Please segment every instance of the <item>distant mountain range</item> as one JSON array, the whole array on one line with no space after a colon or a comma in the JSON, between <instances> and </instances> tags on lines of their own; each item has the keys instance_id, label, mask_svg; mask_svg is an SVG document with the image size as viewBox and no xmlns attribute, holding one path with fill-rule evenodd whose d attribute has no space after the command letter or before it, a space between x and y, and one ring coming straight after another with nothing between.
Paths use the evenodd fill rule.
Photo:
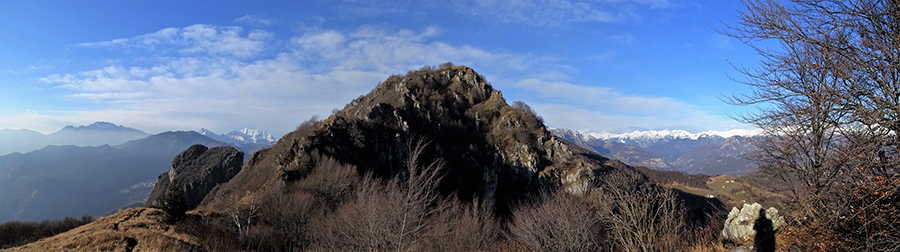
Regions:
<instances>
[{"instance_id":1,"label":"distant mountain range","mask_svg":"<svg viewBox=\"0 0 900 252\"><path fill-rule=\"evenodd\" d=\"M151 135L140 130L108 122L99 121L85 126L67 126L56 132L46 135L36 131L25 129L14 130L10 129L0 129L0 155L6 155L14 152L25 153L43 148L47 146L64 146L68 145L81 146L100 146L105 145L116 146L132 140L138 140ZM248 128L232 131L223 135L216 134L202 127L197 133L213 140L233 146L249 154L261 149L266 148L274 144L276 140L273 135L265 131Z\"/></svg>"},{"instance_id":2,"label":"distant mountain range","mask_svg":"<svg viewBox=\"0 0 900 252\"><path fill-rule=\"evenodd\" d=\"M106 122L98 122L85 126L68 126L47 136L31 130L0 130L0 149L10 152L0 156L0 223L12 220L33 220L56 219L66 216L79 216L84 214L105 215L127 207L142 206L153 187L159 174L167 170L175 156L194 144L202 144L208 147L231 145L244 152L248 158L254 151L272 146L275 142L270 133L251 129L241 129L220 136L203 129L204 134L194 131L173 131L150 135L142 131Z\"/></svg>"},{"instance_id":3,"label":"distant mountain range","mask_svg":"<svg viewBox=\"0 0 900 252\"><path fill-rule=\"evenodd\" d=\"M100 215L114 213L116 209L143 205L145 199L155 184L157 175L167 170L174 156L194 144L203 144L207 146L219 146L226 145L192 131L178 131L161 133L113 147L106 145L94 147L60 146L48 146L39 150L26 153L13 153L0 157L0 221L57 219L68 215L79 216L85 214Z\"/></svg>"},{"instance_id":4,"label":"distant mountain range","mask_svg":"<svg viewBox=\"0 0 900 252\"><path fill-rule=\"evenodd\" d=\"M122 126L107 122L96 122L86 126L67 126L60 130L47 135L42 134L36 131L25 129L16 130L6 129L0 130L0 155L5 155L14 152L18 152L23 153L39 149L49 145L63 146L64 145L87 146L116 145L124 143L128 141L144 138L151 135L142 131L132 128Z\"/></svg>"},{"instance_id":5,"label":"distant mountain range","mask_svg":"<svg viewBox=\"0 0 900 252\"><path fill-rule=\"evenodd\" d=\"M755 163L747 159L756 150L753 144L754 139L759 138L754 131L743 130L721 131L713 131L694 134L681 130L642 131L620 134L598 133L588 133L567 129L552 129L551 132L580 146L621 161L631 165L644 166L653 169L679 171L692 174L718 175L722 174L735 175L742 175L750 173L756 167Z\"/></svg>"}]
</instances>

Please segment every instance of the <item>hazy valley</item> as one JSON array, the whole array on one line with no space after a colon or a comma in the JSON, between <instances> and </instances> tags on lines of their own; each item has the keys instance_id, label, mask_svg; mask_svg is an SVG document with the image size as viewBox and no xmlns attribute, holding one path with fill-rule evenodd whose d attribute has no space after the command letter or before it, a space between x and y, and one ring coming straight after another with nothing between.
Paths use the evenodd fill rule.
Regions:
<instances>
[{"instance_id":1,"label":"hazy valley","mask_svg":"<svg viewBox=\"0 0 900 252\"><path fill-rule=\"evenodd\" d=\"M207 131L206 135L193 131L173 131L150 135L138 130L104 122L99 122L86 126L69 126L51 135L35 135L34 141L43 141L51 144L32 151L12 153L0 156L0 196L5 204L0 204L0 222L15 220L36 221L83 215L105 216L125 208L142 206L156 183L156 177L170 166L173 157L193 144L202 144L210 147L231 145L245 152L251 152L275 144L268 133L247 129L241 131L252 133L240 135L231 132L237 138L231 138L227 135L214 135ZM18 143L29 143L33 138L4 142L0 148L9 149L23 149ZM6 139L16 139L7 134ZM30 132L25 129L17 132Z\"/></svg>"}]
</instances>

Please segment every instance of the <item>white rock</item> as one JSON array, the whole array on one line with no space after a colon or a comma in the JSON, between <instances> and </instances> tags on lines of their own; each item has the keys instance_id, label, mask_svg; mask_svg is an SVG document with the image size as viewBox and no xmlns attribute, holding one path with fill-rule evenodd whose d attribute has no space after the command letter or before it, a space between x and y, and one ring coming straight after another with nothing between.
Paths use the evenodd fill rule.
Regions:
<instances>
[{"instance_id":1,"label":"white rock","mask_svg":"<svg viewBox=\"0 0 900 252\"><path fill-rule=\"evenodd\" d=\"M754 221L759 217L759 212L762 207L759 203L747 204L745 203L740 211L737 207L733 208L729 214L722 231L722 236L724 240L733 241L748 240L751 235L755 235L756 231L753 228ZM779 215L778 211L775 207L766 208L766 217L772 221L774 230L778 230L785 224L784 217Z\"/></svg>"}]
</instances>

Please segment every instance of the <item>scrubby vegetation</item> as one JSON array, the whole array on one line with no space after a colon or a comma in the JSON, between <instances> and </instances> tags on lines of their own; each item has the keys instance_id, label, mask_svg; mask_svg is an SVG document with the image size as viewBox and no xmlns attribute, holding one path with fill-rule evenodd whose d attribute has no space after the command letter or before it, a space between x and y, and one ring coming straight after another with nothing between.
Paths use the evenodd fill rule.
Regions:
<instances>
[{"instance_id":1,"label":"scrubby vegetation","mask_svg":"<svg viewBox=\"0 0 900 252\"><path fill-rule=\"evenodd\" d=\"M758 51L762 58L758 69L738 69L748 78L742 82L754 89L752 93L733 97L729 101L734 104L755 106L759 111L739 117L741 121L754 125L765 131L768 137L758 143L760 152L755 158L760 164L759 175L767 186L789 197L784 213L792 218L779 243L780 248L789 251L900 251L900 175L897 170L900 163L900 90L898 42L900 38L900 4L897 0L809 1L805 0L781 1L748 0L743 3L747 10L738 15L738 24L729 26L725 34L741 40Z\"/></svg>"},{"instance_id":2,"label":"scrubby vegetation","mask_svg":"<svg viewBox=\"0 0 900 252\"><path fill-rule=\"evenodd\" d=\"M297 251L316 250L349 251L569 251L686 251L692 249L717 249L716 240L721 223L692 222L672 191L647 182L636 173L627 172L606 174L609 179L594 185L588 194L579 196L562 191L545 191L532 200L520 204L507 216L499 215L490 204L477 198L470 201L459 200L455 195L443 196L439 191L445 165L442 160L424 160L427 142L412 142L409 149L408 169L397 176L387 179L381 179L369 173L357 175L356 168L324 155L314 157L309 169L302 178L282 182L262 195L233 198L229 208L223 211L204 209L193 211L193 215L204 215L205 221L189 218L179 223L177 227L208 241L200 243L219 244L218 250L227 250L224 245L233 244L230 249L264 251Z\"/></svg>"},{"instance_id":3,"label":"scrubby vegetation","mask_svg":"<svg viewBox=\"0 0 900 252\"><path fill-rule=\"evenodd\" d=\"M12 221L0 224L0 249L9 248L19 246L36 241L42 238L53 236L91 222L95 219L89 215L85 215L80 218L72 217L68 217L58 220L46 220L41 222L27 221Z\"/></svg>"}]
</instances>

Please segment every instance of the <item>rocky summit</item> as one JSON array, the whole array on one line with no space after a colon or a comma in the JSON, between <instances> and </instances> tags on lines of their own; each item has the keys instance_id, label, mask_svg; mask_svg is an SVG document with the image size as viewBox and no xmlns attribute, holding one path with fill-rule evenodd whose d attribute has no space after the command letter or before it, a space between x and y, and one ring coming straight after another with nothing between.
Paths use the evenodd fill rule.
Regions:
<instances>
[{"instance_id":1,"label":"rocky summit","mask_svg":"<svg viewBox=\"0 0 900 252\"><path fill-rule=\"evenodd\" d=\"M230 180L240 171L244 153L230 146L209 148L199 144L195 144L176 156L168 170L158 176L156 185L148 198L147 205L158 205L162 202L169 184L176 178L182 186L185 193L185 199L189 209L196 207L216 185Z\"/></svg>"},{"instance_id":2,"label":"rocky summit","mask_svg":"<svg viewBox=\"0 0 900 252\"><path fill-rule=\"evenodd\" d=\"M410 72L405 76L391 76L368 94L356 99L326 119L307 123L296 131L287 134L272 148L258 152L249 158L242 172L223 190L218 190L214 198L223 199L246 192L262 192L265 186L273 184L253 181L280 179L289 182L294 178L302 177L312 164L309 157L319 155L331 157L342 163L354 165L361 174L370 173L377 177L388 178L405 170L411 144L419 138L429 142L423 158L427 162L441 160L446 164L440 189L443 194L453 193L464 199L476 197L496 200L503 205L543 189L563 188L572 192L579 192L585 188L592 176L592 166L575 157L565 144L553 136L528 106L518 101L511 107L499 91L494 89L482 76L467 66L444 66L437 69L425 69Z\"/></svg>"}]
</instances>

